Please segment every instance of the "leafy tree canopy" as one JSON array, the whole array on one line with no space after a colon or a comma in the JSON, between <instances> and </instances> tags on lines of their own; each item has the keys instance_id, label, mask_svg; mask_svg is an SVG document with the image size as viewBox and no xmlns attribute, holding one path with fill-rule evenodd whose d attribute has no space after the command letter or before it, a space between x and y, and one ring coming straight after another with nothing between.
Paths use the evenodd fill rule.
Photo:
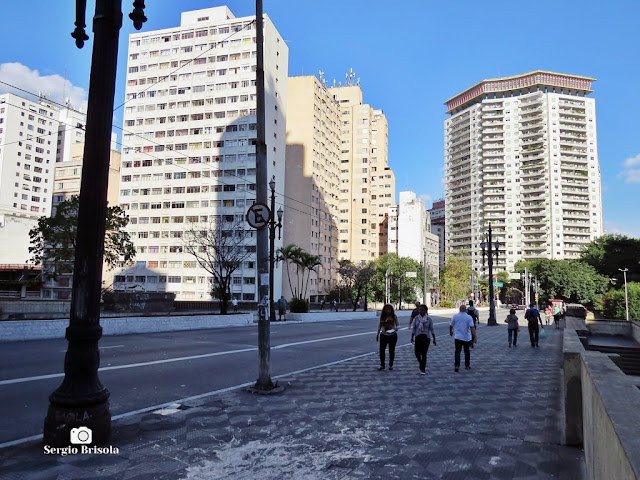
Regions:
<instances>
[{"instance_id":1,"label":"leafy tree canopy","mask_svg":"<svg viewBox=\"0 0 640 480\"><path fill-rule=\"evenodd\" d=\"M628 269L627 276L627 282L640 282L640 239L627 237L627 236L615 234L609 234L598 238L585 246L581 254L581 261L592 266L599 274L609 278L614 278L617 280L616 284L618 288L623 287L624 280L623 274L619 269Z\"/></svg>"},{"instance_id":2,"label":"leafy tree canopy","mask_svg":"<svg viewBox=\"0 0 640 480\"><path fill-rule=\"evenodd\" d=\"M43 266L43 275L48 279L56 279L60 274L73 272L76 243L77 223L79 204L79 196L73 196L57 205L55 214L51 217L39 217L37 226L31 229L29 233L31 246L29 248L33 262ZM127 262L135 258L135 248L128 233L124 229L129 222L128 215L118 206L107 207L104 247L104 261L111 269L121 260Z\"/></svg>"},{"instance_id":3,"label":"leafy tree canopy","mask_svg":"<svg viewBox=\"0 0 640 480\"><path fill-rule=\"evenodd\" d=\"M448 253L445 257L445 265L440 274L440 282L441 290L448 301L454 302L458 300L465 300L469 295L471 291L471 277L472 271L469 260L461 254L456 254Z\"/></svg>"}]
</instances>

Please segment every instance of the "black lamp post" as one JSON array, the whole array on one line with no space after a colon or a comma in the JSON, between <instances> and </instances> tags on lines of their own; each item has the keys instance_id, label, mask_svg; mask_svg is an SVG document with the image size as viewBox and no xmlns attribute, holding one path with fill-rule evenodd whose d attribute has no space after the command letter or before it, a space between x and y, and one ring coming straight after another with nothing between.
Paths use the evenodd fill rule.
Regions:
<instances>
[{"instance_id":1,"label":"black lamp post","mask_svg":"<svg viewBox=\"0 0 640 480\"><path fill-rule=\"evenodd\" d=\"M269 183L269 185L271 192L271 199L270 206L271 212L269 224L269 260L270 264L269 273L269 281L270 321L275 321L275 310L273 294L274 284L275 250L275 237L276 227L278 230L278 238L280 241L282 224L283 212L282 207L279 208L277 212L277 224L273 214L275 207L275 180L273 177Z\"/></svg>"},{"instance_id":2,"label":"black lamp post","mask_svg":"<svg viewBox=\"0 0 640 480\"><path fill-rule=\"evenodd\" d=\"M96 0L93 24L94 33L84 151L79 204L70 319L66 334L68 345L64 363L64 381L49 397L49 406L43 429L43 440L46 445L58 447L69 446L71 428L86 427L92 430L92 444L106 444L110 438L111 418L108 399L110 394L97 375L100 361L98 343L103 333L100 324L100 300L106 216L109 162L119 33L122 23L121 0ZM86 0L76 0L76 30L72 34L78 48L82 48L87 37L85 30ZM144 21L144 0L135 0L134 11L129 15L136 29L140 29Z\"/></svg>"},{"instance_id":3,"label":"black lamp post","mask_svg":"<svg viewBox=\"0 0 640 480\"><path fill-rule=\"evenodd\" d=\"M481 245L483 258L483 268L485 261L485 254L488 258L489 278L489 286L490 308L489 317L487 325L490 326L497 326L495 307L493 276L493 255L495 254L497 261L499 253L499 242L493 243L491 226L489 223L488 234L480 245Z\"/></svg>"}]
</instances>

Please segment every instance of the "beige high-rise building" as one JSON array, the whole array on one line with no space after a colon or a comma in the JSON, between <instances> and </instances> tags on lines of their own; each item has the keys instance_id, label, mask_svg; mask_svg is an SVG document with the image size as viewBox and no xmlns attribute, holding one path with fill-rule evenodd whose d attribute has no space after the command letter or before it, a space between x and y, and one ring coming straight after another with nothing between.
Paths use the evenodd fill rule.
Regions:
<instances>
[{"instance_id":1,"label":"beige high-rise building","mask_svg":"<svg viewBox=\"0 0 640 480\"><path fill-rule=\"evenodd\" d=\"M370 261L387 252L388 248L388 236L387 229L388 207L395 205L395 176L388 164L388 124L383 111L363 102L363 93L359 84L350 84L328 89L340 106L340 200L338 216L339 259L348 259L357 264Z\"/></svg>"},{"instance_id":2,"label":"beige high-rise building","mask_svg":"<svg viewBox=\"0 0 640 480\"><path fill-rule=\"evenodd\" d=\"M475 270L483 273L481 243L490 224L496 241L500 241L500 257L496 270L513 271L516 261L546 258L557 259L575 259L585 245L602 235L602 214L601 181L598 156L595 99L589 97L594 78L551 72L535 71L517 76L485 80L446 101L448 117L445 121L445 150L446 248L448 252L458 252L469 257Z\"/></svg>"},{"instance_id":3,"label":"beige high-rise building","mask_svg":"<svg viewBox=\"0 0 640 480\"><path fill-rule=\"evenodd\" d=\"M283 229L284 245L295 245L320 258L321 264L310 276L307 294L312 302L322 299L334 287L337 276L338 240L338 220L340 175L340 108L338 103L319 79L314 76L300 76L288 78L287 130L284 225ZM287 274L283 273L283 295L291 297Z\"/></svg>"}]
</instances>

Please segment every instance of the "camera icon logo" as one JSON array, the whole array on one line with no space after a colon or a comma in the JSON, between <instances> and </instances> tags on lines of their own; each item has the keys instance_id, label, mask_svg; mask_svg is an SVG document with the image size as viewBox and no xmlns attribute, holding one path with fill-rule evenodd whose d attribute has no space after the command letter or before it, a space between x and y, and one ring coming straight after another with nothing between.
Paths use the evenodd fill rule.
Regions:
<instances>
[{"instance_id":1,"label":"camera icon logo","mask_svg":"<svg viewBox=\"0 0 640 480\"><path fill-rule=\"evenodd\" d=\"M88 444L92 443L92 431L90 428L82 426L77 428L72 428L70 432L70 442L73 444L77 444L81 445Z\"/></svg>"}]
</instances>

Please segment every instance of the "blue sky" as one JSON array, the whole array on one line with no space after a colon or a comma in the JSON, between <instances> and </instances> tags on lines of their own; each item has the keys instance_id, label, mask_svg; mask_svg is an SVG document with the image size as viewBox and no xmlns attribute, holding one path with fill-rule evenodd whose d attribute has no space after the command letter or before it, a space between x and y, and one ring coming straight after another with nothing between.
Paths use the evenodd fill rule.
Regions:
<instances>
[{"instance_id":1,"label":"blue sky","mask_svg":"<svg viewBox=\"0 0 640 480\"><path fill-rule=\"evenodd\" d=\"M584 0L521 2L515 0L455 1L408 0L403 2L367 0L264 0L264 10L271 18L290 48L289 75L316 74L321 69L328 80L342 81L351 67L361 80L365 102L384 110L389 122L389 163L396 174L397 190L413 190L428 201L443 197L443 122L446 117L443 101L484 79L518 74L540 69L594 77L600 164L602 175L605 230L640 237L640 219L635 202L639 200L640 174L640 56L637 50L640 43L640 1L618 0L611 2ZM30 0L19 2L3 2L3 14L0 23L0 80L19 84L28 91L42 91L58 101L64 95L80 105L88 87L92 39L79 51L70 36L75 18L75 1ZM181 12L225 4L202 0L147 0L147 18L143 31L178 26ZM123 0L125 18L121 36L116 106L123 102L127 36L134 30L128 17L132 1ZM237 17L254 14L255 0L231 1L225 2ZM87 1L89 36L95 1ZM114 113L114 124L121 126L122 112Z\"/></svg>"}]
</instances>

